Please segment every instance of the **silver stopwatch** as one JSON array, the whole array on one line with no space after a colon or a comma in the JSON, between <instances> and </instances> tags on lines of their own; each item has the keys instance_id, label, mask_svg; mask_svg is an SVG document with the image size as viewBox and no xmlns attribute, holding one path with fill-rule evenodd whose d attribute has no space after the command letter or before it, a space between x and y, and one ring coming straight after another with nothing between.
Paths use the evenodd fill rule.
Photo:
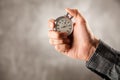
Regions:
<instances>
[{"instance_id":1,"label":"silver stopwatch","mask_svg":"<svg viewBox=\"0 0 120 80\"><path fill-rule=\"evenodd\" d=\"M65 32L69 35L68 36L72 33L73 29L73 23L71 19L74 18L68 14L68 13L64 16L61 16L56 19L55 22L55 30L59 32Z\"/></svg>"}]
</instances>

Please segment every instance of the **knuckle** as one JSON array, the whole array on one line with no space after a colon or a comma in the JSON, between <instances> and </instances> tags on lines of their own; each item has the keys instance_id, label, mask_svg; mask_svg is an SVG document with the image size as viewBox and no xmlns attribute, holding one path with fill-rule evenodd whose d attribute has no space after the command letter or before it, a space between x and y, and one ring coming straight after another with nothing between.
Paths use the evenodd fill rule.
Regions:
<instances>
[{"instance_id":1,"label":"knuckle","mask_svg":"<svg viewBox=\"0 0 120 80\"><path fill-rule=\"evenodd\" d=\"M86 20L85 22L84 18L81 18L80 23L82 24L86 24Z\"/></svg>"},{"instance_id":2,"label":"knuckle","mask_svg":"<svg viewBox=\"0 0 120 80\"><path fill-rule=\"evenodd\" d=\"M53 27L54 26L52 22L49 22L49 27Z\"/></svg>"},{"instance_id":3,"label":"knuckle","mask_svg":"<svg viewBox=\"0 0 120 80\"><path fill-rule=\"evenodd\" d=\"M49 19L48 22L48 24L52 21Z\"/></svg>"},{"instance_id":4,"label":"knuckle","mask_svg":"<svg viewBox=\"0 0 120 80\"><path fill-rule=\"evenodd\" d=\"M54 19L50 19L49 21L48 19L48 25L49 27L53 27L55 22Z\"/></svg>"},{"instance_id":5,"label":"knuckle","mask_svg":"<svg viewBox=\"0 0 120 80\"><path fill-rule=\"evenodd\" d=\"M78 12L78 9L73 9L77 12Z\"/></svg>"},{"instance_id":6,"label":"knuckle","mask_svg":"<svg viewBox=\"0 0 120 80\"><path fill-rule=\"evenodd\" d=\"M50 30L48 33L48 37L51 38L51 34L52 35Z\"/></svg>"},{"instance_id":7,"label":"knuckle","mask_svg":"<svg viewBox=\"0 0 120 80\"><path fill-rule=\"evenodd\" d=\"M50 39L49 38L49 43L52 44L53 44L52 40Z\"/></svg>"},{"instance_id":8,"label":"knuckle","mask_svg":"<svg viewBox=\"0 0 120 80\"><path fill-rule=\"evenodd\" d=\"M56 44L55 48L58 52L60 49L61 48L57 45Z\"/></svg>"},{"instance_id":9,"label":"knuckle","mask_svg":"<svg viewBox=\"0 0 120 80\"><path fill-rule=\"evenodd\" d=\"M50 32L48 32L48 37L50 37Z\"/></svg>"},{"instance_id":10,"label":"knuckle","mask_svg":"<svg viewBox=\"0 0 120 80\"><path fill-rule=\"evenodd\" d=\"M53 20L52 18L47 21L49 22L54 22L54 18Z\"/></svg>"},{"instance_id":11,"label":"knuckle","mask_svg":"<svg viewBox=\"0 0 120 80\"><path fill-rule=\"evenodd\" d=\"M48 23L48 27L52 30L53 30L55 26L54 21L50 21L49 19Z\"/></svg>"},{"instance_id":12,"label":"knuckle","mask_svg":"<svg viewBox=\"0 0 120 80\"><path fill-rule=\"evenodd\" d=\"M54 38L58 37L58 35L55 31L51 30L48 32L49 39L50 38Z\"/></svg>"}]
</instances>

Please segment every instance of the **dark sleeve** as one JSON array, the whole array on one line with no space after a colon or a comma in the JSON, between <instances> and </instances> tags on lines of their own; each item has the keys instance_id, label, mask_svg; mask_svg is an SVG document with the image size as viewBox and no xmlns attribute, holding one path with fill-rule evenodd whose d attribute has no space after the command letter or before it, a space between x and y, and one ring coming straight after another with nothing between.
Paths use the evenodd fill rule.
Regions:
<instances>
[{"instance_id":1,"label":"dark sleeve","mask_svg":"<svg viewBox=\"0 0 120 80\"><path fill-rule=\"evenodd\" d=\"M92 56L89 61L86 62L86 67L100 76L106 80L120 80L120 52L117 51L110 47L106 44L104 42L100 41L98 46L95 52Z\"/></svg>"}]
</instances>

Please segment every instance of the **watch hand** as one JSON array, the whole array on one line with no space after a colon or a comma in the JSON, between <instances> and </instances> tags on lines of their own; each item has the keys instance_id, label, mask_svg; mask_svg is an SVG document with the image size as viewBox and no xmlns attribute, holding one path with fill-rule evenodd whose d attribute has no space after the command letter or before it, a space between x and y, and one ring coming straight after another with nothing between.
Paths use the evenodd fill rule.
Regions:
<instances>
[{"instance_id":1,"label":"watch hand","mask_svg":"<svg viewBox=\"0 0 120 80\"><path fill-rule=\"evenodd\" d=\"M65 28L67 26L64 26L60 28Z\"/></svg>"}]
</instances>

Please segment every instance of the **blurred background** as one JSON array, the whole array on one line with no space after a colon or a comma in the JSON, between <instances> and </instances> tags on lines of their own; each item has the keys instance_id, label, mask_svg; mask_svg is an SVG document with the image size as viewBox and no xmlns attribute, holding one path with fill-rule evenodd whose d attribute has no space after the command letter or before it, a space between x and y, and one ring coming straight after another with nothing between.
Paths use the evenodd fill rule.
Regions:
<instances>
[{"instance_id":1,"label":"blurred background","mask_svg":"<svg viewBox=\"0 0 120 80\"><path fill-rule=\"evenodd\" d=\"M65 10L64 9L69 7L70 8L77 8L82 14L86 19L90 27L96 36L117 50L120 50L120 0L0 0L0 80L102 80L101 78L89 70L85 67L85 62L78 60L72 59L59 53L56 51L54 49L49 43L47 34L49 29L48 28L48 21L50 18L54 18L54 19L58 17L66 14Z\"/></svg>"}]
</instances>

